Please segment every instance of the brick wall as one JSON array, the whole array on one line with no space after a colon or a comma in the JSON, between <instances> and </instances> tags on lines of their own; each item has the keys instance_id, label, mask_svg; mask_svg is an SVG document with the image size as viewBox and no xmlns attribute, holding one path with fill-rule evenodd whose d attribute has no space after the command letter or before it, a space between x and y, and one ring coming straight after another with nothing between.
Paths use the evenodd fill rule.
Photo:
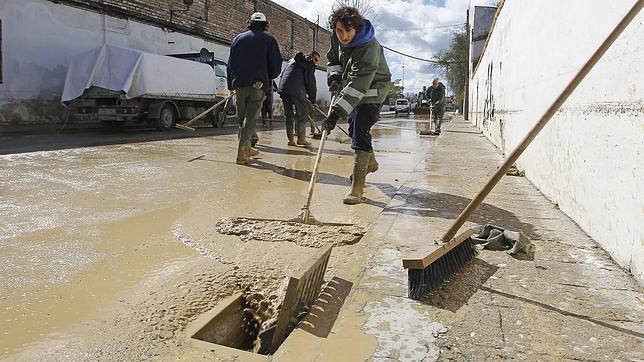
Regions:
<instances>
[{"instance_id":1,"label":"brick wall","mask_svg":"<svg viewBox=\"0 0 644 362\"><path fill-rule=\"evenodd\" d=\"M171 10L183 10L185 6L182 0L49 0L53 2L74 6L118 17L125 17L136 21L143 22L228 45L236 34L246 30L247 22L253 12L258 11L265 13L269 22L269 32L277 39L284 59L290 58L298 51L308 52L313 49L316 24L268 0L194 0L188 11L174 12L171 18ZM327 19L321 19L322 27L318 28L317 49L324 57L330 45L330 32L324 28Z\"/></svg>"}]
</instances>

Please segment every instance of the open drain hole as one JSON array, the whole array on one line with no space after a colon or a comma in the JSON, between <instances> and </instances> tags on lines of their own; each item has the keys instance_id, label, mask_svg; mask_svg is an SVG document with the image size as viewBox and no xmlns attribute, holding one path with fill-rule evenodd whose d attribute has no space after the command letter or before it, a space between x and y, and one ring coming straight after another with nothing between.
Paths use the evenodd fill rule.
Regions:
<instances>
[{"instance_id":1,"label":"open drain hole","mask_svg":"<svg viewBox=\"0 0 644 362\"><path fill-rule=\"evenodd\" d=\"M256 345L260 342L257 337L260 331L260 323L249 310L249 304L243 294L239 292L221 301L215 308L201 316L191 324L188 333L191 338L208 343L239 350L264 354L268 354L268 348Z\"/></svg>"},{"instance_id":2,"label":"open drain hole","mask_svg":"<svg viewBox=\"0 0 644 362\"><path fill-rule=\"evenodd\" d=\"M328 245L320 250L290 277L287 289L279 311L276 316L272 316L270 311L263 309L260 314L247 300L245 295L239 292L221 301L216 307L197 318L187 329L188 336L202 347L232 355L239 355L244 351L262 354L273 354L301 319L306 316L320 292L326 268L329 260L332 246ZM260 333L261 323L260 319L267 320L266 317L276 321L272 327ZM249 353L244 356L253 355Z\"/></svg>"}]
</instances>

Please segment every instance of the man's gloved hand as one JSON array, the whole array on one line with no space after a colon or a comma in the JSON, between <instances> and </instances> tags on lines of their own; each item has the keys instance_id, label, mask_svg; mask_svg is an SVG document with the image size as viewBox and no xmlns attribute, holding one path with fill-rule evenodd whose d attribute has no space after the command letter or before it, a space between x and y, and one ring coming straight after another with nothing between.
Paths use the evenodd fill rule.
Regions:
<instances>
[{"instance_id":1,"label":"man's gloved hand","mask_svg":"<svg viewBox=\"0 0 644 362\"><path fill-rule=\"evenodd\" d=\"M327 133L331 133L329 132L334 129L336 125L339 118L339 116L332 112L331 114L324 119L321 126L322 130L327 130Z\"/></svg>"},{"instance_id":2,"label":"man's gloved hand","mask_svg":"<svg viewBox=\"0 0 644 362\"><path fill-rule=\"evenodd\" d=\"M342 85L342 77L339 75L332 75L334 76L329 76L328 79L329 90L331 94L335 94L339 93L340 90Z\"/></svg>"},{"instance_id":3,"label":"man's gloved hand","mask_svg":"<svg viewBox=\"0 0 644 362\"><path fill-rule=\"evenodd\" d=\"M340 92L342 84L341 81L333 81L329 87L329 92L332 94L337 94Z\"/></svg>"}]
</instances>

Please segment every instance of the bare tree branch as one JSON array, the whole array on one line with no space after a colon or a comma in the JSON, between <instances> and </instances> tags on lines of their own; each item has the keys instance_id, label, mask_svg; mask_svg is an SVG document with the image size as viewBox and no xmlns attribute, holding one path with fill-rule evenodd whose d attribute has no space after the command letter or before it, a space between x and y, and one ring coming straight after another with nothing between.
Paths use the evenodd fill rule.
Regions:
<instances>
[{"instance_id":1,"label":"bare tree branch","mask_svg":"<svg viewBox=\"0 0 644 362\"><path fill-rule=\"evenodd\" d=\"M335 0L335 6L340 7L347 6L356 8L359 12L364 18L369 18L373 23L374 7L374 3L370 0Z\"/></svg>"}]
</instances>

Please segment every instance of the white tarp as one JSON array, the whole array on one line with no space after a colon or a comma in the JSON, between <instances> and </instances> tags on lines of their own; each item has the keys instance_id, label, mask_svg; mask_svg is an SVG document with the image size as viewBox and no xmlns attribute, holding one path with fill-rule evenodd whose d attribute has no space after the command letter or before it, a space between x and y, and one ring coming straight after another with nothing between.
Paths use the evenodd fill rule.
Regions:
<instances>
[{"instance_id":1,"label":"white tarp","mask_svg":"<svg viewBox=\"0 0 644 362\"><path fill-rule=\"evenodd\" d=\"M180 95L214 96L216 92L215 77L213 69L208 65L193 61L149 53L134 49L124 48L108 45L103 46L77 56L72 59L67 73L61 102L65 103L81 96L85 90L92 86L108 89L114 91L124 91L126 98L133 98L143 95L163 95L167 96Z\"/></svg>"}]
</instances>

